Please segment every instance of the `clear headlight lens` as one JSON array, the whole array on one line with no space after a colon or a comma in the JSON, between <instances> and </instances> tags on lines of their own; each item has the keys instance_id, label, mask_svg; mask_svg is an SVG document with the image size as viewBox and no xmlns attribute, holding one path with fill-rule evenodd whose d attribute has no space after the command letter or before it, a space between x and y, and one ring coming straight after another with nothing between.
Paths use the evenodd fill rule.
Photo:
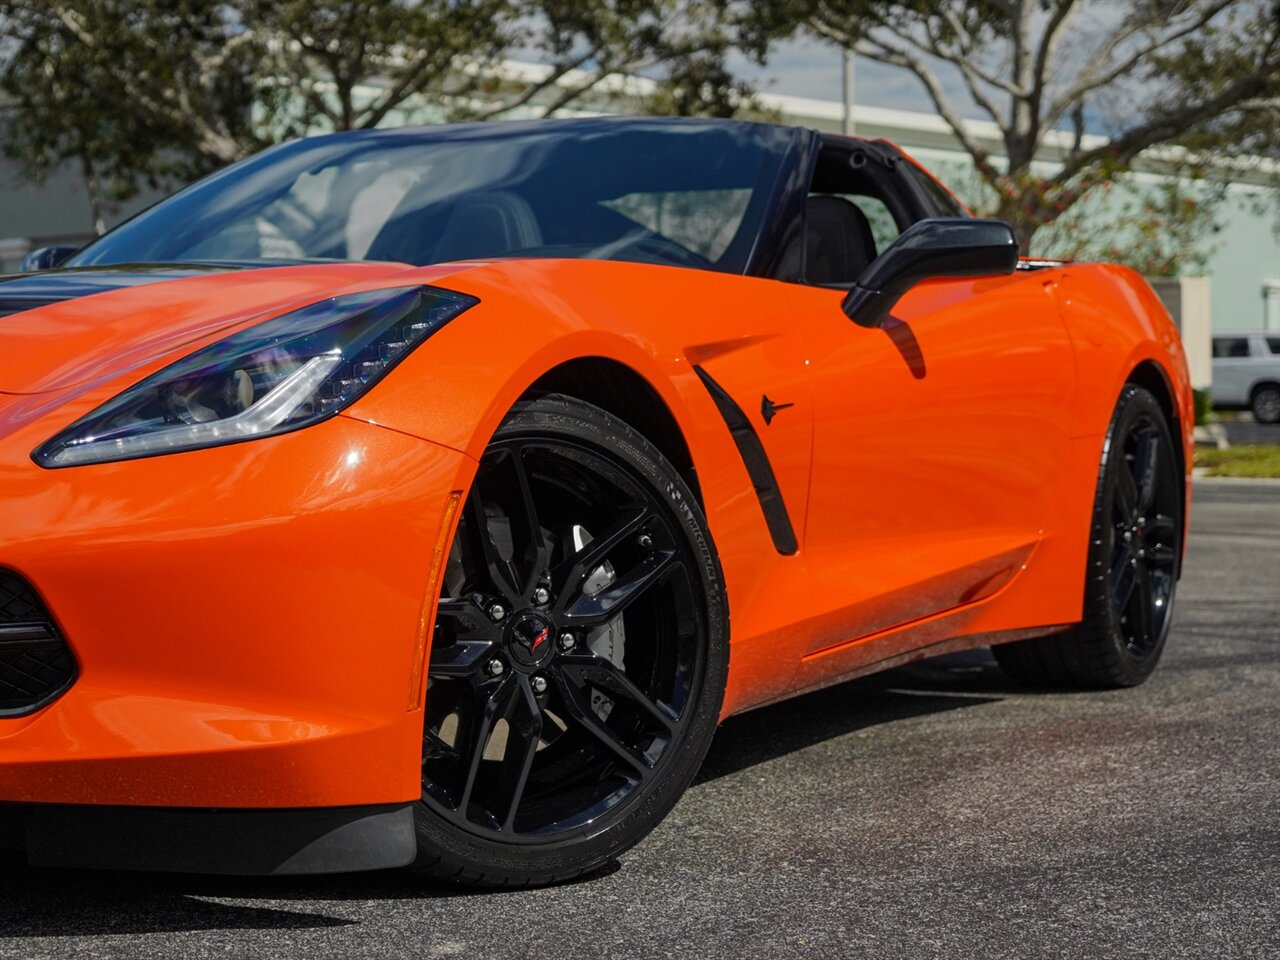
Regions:
<instances>
[{"instance_id":1,"label":"clear headlight lens","mask_svg":"<svg viewBox=\"0 0 1280 960\"><path fill-rule=\"evenodd\" d=\"M39 447L32 456L43 467L57 467L143 457L274 435L316 423L343 409L372 386L406 354L444 324L477 302L473 297L428 287L408 287L342 295L293 311L227 337L157 372L88 414Z\"/></svg>"}]
</instances>

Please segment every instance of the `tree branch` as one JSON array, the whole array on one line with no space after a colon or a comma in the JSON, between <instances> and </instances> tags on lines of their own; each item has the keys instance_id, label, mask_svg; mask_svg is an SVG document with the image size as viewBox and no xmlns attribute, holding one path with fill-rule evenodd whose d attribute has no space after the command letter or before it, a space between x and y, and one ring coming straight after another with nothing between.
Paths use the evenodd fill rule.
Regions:
<instances>
[{"instance_id":1,"label":"tree branch","mask_svg":"<svg viewBox=\"0 0 1280 960\"><path fill-rule=\"evenodd\" d=\"M1174 42L1202 28L1219 13L1236 0L1217 0L1201 10L1200 15L1176 30L1166 34L1141 47L1111 68L1097 74L1117 47L1119 42L1146 28L1156 25L1154 19L1133 26L1110 41L1081 73L1082 81L1069 89L1054 101L1046 116L1046 126L1052 127L1061 116L1073 103L1092 91L1108 85L1131 72L1154 54Z\"/></svg>"},{"instance_id":2,"label":"tree branch","mask_svg":"<svg viewBox=\"0 0 1280 960\"><path fill-rule=\"evenodd\" d=\"M1217 116L1264 89L1268 79L1261 73L1243 76L1214 96L1171 113L1157 117L1098 147L1072 155L1057 174L1046 182L1054 188L1063 187L1089 166L1109 156L1118 163L1127 164L1141 152L1154 144L1171 140L1197 124Z\"/></svg>"}]
</instances>

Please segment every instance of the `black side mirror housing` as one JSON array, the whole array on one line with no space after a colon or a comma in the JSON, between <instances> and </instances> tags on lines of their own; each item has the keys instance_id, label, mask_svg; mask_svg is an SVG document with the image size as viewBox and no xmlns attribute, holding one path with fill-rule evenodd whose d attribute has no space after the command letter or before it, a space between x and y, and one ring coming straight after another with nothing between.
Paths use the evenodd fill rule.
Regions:
<instances>
[{"instance_id":1,"label":"black side mirror housing","mask_svg":"<svg viewBox=\"0 0 1280 960\"><path fill-rule=\"evenodd\" d=\"M75 246L63 245L54 245L37 248L26 255L19 266L20 272L35 272L54 268L60 265L79 249Z\"/></svg>"},{"instance_id":2,"label":"black side mirror housing","mask_svg":"<svg viewBox=\"0 0 1280 960\"><path fill-rule=\"evenodd\" d=\"M855 322L864 327L881 326L900 297L920 281L934 278L1008 275L1014 271L1018 258L1018 246L1012 230L1004 221L992 219L938 218L919 221L907 229L868 266L843 301L844 312Z\"/></svg>"}]
</instances>

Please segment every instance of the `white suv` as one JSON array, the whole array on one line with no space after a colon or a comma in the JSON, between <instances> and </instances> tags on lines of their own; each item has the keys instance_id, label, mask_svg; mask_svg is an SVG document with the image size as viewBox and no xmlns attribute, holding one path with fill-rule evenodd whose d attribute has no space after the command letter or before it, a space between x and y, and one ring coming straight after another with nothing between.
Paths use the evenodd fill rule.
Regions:
<instances>
[{"instance_id":1,"label":"white suv","mask_svg":"<svg viewBox=\"0 0 1280 960\"><path fill-rule=\"evenodd\" d=\"M1212 400L1216 407L1232 409L1249 408L1259 423L1280 423L1280 331L1242 331L1238 332L1215 332L1212 338Z\"/></svg>"}]
</instances>

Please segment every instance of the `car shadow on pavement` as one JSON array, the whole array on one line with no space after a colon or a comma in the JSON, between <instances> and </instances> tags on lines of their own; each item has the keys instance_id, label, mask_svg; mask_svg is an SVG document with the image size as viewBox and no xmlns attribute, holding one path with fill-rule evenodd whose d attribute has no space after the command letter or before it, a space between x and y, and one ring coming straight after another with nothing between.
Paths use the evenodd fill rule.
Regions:
<instances>
[{"instance_id":1,"label":"car shadow on pavement","mask_svg":"<svg viewBox=\"0 0 1280 960\"><path fill-rule=\"evenodd\" d=\"M239 878L40 868L29 868L20 857L0 851L0 944L6 939L227 930L300 930L345 927L360 921L314 912L317 904L502 895L437 884L397 871L341 876ZM696 783L705 783L864 728L995 701L1015 692L1024 693L1003 678L987 650L946 656L838 685L731 718L720 729ZM619 869L614 862L595 875L574 882L587 882ZM270 906L227 901L266 901ZM310 909L289 909L294 902Z\"/></svg>"},{"instance_id":2,"label":"car shadow on pavement","mask_svg":"<svg viewBox=\"0 0 1280 960\"><path fill-rule=\"evenodd\" d=\"M850 681L729 718L720 728L695 783L711 781L814 745L870 727L991 702L1028 691L1009 682L1000 671L987 648L933 658Z\"/></svg>"}]
</instances>

